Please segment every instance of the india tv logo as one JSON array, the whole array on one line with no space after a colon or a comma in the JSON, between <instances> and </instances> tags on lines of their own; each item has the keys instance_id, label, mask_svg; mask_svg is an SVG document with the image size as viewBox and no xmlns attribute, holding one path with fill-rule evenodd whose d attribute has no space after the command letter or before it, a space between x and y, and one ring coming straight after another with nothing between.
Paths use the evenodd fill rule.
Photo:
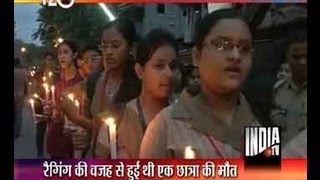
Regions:
<instances>
[{"instance_id":1,"label":"india tv logo","mask_svg":"<svg viewBox=\"0 0 320 180\"><path fill-rule=\"evenodd\" d=\"M261 127L246 126L245 129L245 148L244 155L245 167L268 167L281 168L281 134L280 127Z\"/></svg>"}]
</instances>

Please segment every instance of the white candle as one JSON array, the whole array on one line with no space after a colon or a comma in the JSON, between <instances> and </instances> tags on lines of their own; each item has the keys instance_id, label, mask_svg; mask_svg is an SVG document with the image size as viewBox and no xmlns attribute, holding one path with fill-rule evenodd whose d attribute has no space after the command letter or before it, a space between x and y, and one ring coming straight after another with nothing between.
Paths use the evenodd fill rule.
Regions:
<instances>
[{"instance_id":1,"label":"white candle","mask_svg":"<svg viewBox=\"0 0 320 180\"><path fill-rule=\"evenodd\" d=\"M78 113L79 115L80 113L80 102L77 100L75 100L75 105L77 109Z\"/></svg>"},{"instance_id":2,"label":"white candle","mask_svg":"<svg viewBox=\"0 0 320 180\"><path fill-rule=\"evenodd\" d=\"M47 83L43 83L43 86L45 90L46 98L47 102L49 99L49 85Z\"/></svg>"},{"instance_id":3,"label":"white candle","mask_svg":"<svg viewBox=\"0 0 320 180\"><path fill-rule=\"evenodd\" d=\"M29 99L29 102L31 106L32 112L33 117L35 118L35 114L34 103L35 103L33 99L31 99L33 98Z\"/></svg>"},{"instance_id":4,"label":"white candle","mask_svg":"<svg viewBox=\"0 0 320 180\"><path fill-rule=\"evenodd\" d=\"M116 145L117 147L116 136L116 125L113 118L111 117L110 117L105 121L109 128L110 145L111 153L111 159L116 159L117 157L117 150Z\"/></svg>"},{"instance_id":5,"label":"white candle","mask_svg":"<svg viewBox=\"0 0 320 180\"><path fill-rule=\"evenodd\" d=\"M51 96L54 106L55 104L55 97L54 99L55 95L54 97L55 93L55 86L52 85L50 89L51 89L51 94L52 98Z\"/></svg>"},{"instance_id":6,"label":"white candle","mask_svg":"<svg viewBox=\"0 0 320 180\"><path fill-rule=\"evenodd\" d=\"M194 159L195 157L195 152L193 151L191 146L187 146L185 149L184 155L185 157L183 158L188 159Z\"/></svg>"}]
</instances>

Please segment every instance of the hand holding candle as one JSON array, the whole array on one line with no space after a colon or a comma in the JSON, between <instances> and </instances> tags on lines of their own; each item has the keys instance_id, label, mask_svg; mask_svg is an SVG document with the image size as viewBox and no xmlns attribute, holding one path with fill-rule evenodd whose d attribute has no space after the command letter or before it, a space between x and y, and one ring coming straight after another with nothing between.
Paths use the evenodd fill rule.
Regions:
<instances>
[{"instance_id":1,"label":"hand holding candle","mask_svg":"<svg viewBox=\"0 0 320 180\"><path fill-rule=\"evenodd\" d=\"M35 94L34 92L33 97L38 99L42 102L46 101L45 100L41 98L40 97L36 92Z\"/></svg>"},{"instance_id":2,"label":"hand holding candle","mask_svg":"<svg viewBox=\"0 0 320 180\"><path fill-rule=\"evenodd\" d=\"M81 127L76 125L70 121L69 121L67 117L65 115L65 124L64 128L66 131L70 131L71 134L74 142L75 138L76 139L80 132L84 131ZM73 93L69 93L67 96L67 97L76 107L77 113L80 114L80 103L76 98L75 100L75 95ZM78 145L74 146L74 152L73 157L76 159L82 158L83 151L83 147L81 146L76 146Z\"/></svg>"},{"instance_id":3,"label":"hand holding candle","mask_svg":"<svg viewBox=\"0 0 320 180\"><path fill-rule=\"evenodd\" d=\"M43 104L43 114L47 115L48 116L52 116L54 111L54 108L52 107L52 103L48 101L44 101ZM55 117L54 115L53 117Z\"/></svg>"},{"instance_id":4,"label":"hand holding candle","mask_svg":"<svg viewBox=\"0 0 320 180\"><path fill-rule=\"evenodd\" d=\"M77 113L80 114L80 102L77 100L75 100L75 105L77 109Z\"/></svg>"},{"instance_id":5,"label":"hand holding candle","mask_svg":"<svg viewBox=\"0 0 320 180\"><path fill-rule=\"evenodd\" d=\"M56 104L55 101L55 97L54 99L55 95L55 86L52 85L50 88L51 92L51 99L52 99L54 106Z\"/></svg>"},{"instance_id":6,"label":"hand holding candle","mask_svg":"<svg viewBox=\"0 0 320 180\"><path fill-rule=\"evenodd\" d=\"M194 159L195 157L195 152L193 151L191 146L187 146L185 149L184 156L185 159Z\"/></svg>"},{"instance_id":7,"label":"hand holding candle","mask_svg":"<svg viewBox=\"0 0 320 180\"><path fill-rule=\"evenodd\" d=\"M43 83L43 86L45 90L46 97L46 101L49 101L49 85L47 83Z\"/></svg>"},{"instance_id":8,"label":"hand holding candle","mask_svg":"<svg viewBox=\"0 0 320 180\"><path fill-rule=\"evenodd\" d=\"M117 150L116 145L117 147L116 136L116 125L113 118L111 117L110 117L104 122L108 125L109 129L110 144L111 154L111 159L116 159L117 157Z\"/></svg>"},{"instance_id":9,"label":"hand holding candle","mask_svg":"<svg viewBox=\"0 0 320 180\"><path fill-rule=\"evenodd\" d=\"M74 131L75 129L75 128L74 124L70 121L68 119L66 115L64 115L64 129L68 131ZM68 99L71 100L72 103L75 103L75 98L73 93L69 93L67 96Z\"/></svg>"}]
</instances>

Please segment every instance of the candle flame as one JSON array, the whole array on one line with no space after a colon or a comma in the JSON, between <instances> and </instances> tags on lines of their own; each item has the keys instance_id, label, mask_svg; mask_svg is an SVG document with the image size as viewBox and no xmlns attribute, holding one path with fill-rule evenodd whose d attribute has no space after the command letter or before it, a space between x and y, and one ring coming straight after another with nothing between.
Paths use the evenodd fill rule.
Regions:
<instances>
[{"instance_id":1,"label":"candle flame","mask_svg":"<svg viewBox=\"0 0 320 180\"><path fill-rule=\"evenodd\" d=\"M31 76L33 77L35 75L35 71L31 70L30 73Z\"/></svg>"},{"instance_id":2,"label":"candle flame","mask_svg":"<svg viewBox=\"0 0 320 180\"><path fill-rule=\"evenodd\" d=\"M43 87L47 89L48 89L48 84L47 83L43 83Z\"/></svg>"},{"instance_id":3,"label":"candle flame","mask_svg":"<svg viewBox=\"0 0 320 180\"><path fill-rule=\"evenodd\" d=\"M78 100L75 100L75 105L76 107L80 107L80 104Z\"/></svg>"},{"instance_id":4,"label":"candle flame","mask_svg":"<svg viewBox=\"0 0 320 180\"><path fill-rule=\"evenodd\" d=\"M50 71L48 74L50 78L52 77L53 73Z\"/></svg>"},{"instance_id":5,"label":"candle flame","mask_svg":"<svg viewBox=\"0 0 320 180\"><path fill-rule=\"evenodd\" d=\"M46 81L46 77L44 75L42 79L43 79L43 83L44 82Z\"/></svg>"},{"instance_id":6,"label":"candle flame","mask_svg":"<svg viewBox=\"0 0 320 180\"><path fill-rule=\"evenodd\" d=\"M39 98L39 95L35 93L33 96L36 98Z\"/></svg>"},{"instance_id":7,"label":"candle flame","mask_svg":"<svg viewBox=\"0 0 320 180\"><path fill-rule=\"evenodd\" d=\"M184 155L186 159L194 159L195 157L195 152L193 151L191 146L187 146L185 149L185 154Z\"/></svg>"},{"instance_id":8,"label":"candle flame","mask_svg":"<svg viewBox=\"0 0 320 180\"><path fill-rule=\"evenodd\" d=\"M74 101L74 95L75 94L71 93L66 96L72 101Z\"/></svg>"},{"instance_id":9,"label":"candle flame","mask_svg":"<svg viewBox=\"0 0 320 180\"><path fill-rule=\"evenodd\" d=\"M109 117L105 120L105 123L109 126L114 125L115 120L113 119L115 118Z\"/></svg>"}]
</instances>

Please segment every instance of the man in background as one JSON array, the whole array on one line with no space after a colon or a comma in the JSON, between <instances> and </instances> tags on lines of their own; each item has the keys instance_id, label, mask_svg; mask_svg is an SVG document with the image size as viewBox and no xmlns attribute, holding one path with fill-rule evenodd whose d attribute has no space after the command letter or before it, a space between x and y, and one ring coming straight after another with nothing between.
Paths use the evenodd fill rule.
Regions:
<instances>
[{"instance_id":1,"label":"man in background","mask_svg":"<svg viewBox=\"0 0 320 180\"><path fill-rule=\"evenodd\" d=\"M14 137L15 139L21 136L22 115L22 111L25 103L25 98L27 97L28 93L28 78L26 70L21 66L21 62L20 58L15 58L14 61Z\"/></svg>"},{"instance_id":2,"label":"man in background","mask_svg":"<svg viewBox=\"0 0 320 180\"><path fill-rule=\"evenodd\" d=\"M274 101L274 105L271 111L271 117L273 124L281 127L281 135L284 148L283 156L296 157L301 157L301 153L305 158L307 154L306 147L295 146L295 144L306 144L307 138L306 139L307 121L307 33L295 33L290 36L287 44L286 57L290 70L290 74L275 83L273 93ZM289 147L285 147L287 143Z\"/></svg>"}]
</instances>

